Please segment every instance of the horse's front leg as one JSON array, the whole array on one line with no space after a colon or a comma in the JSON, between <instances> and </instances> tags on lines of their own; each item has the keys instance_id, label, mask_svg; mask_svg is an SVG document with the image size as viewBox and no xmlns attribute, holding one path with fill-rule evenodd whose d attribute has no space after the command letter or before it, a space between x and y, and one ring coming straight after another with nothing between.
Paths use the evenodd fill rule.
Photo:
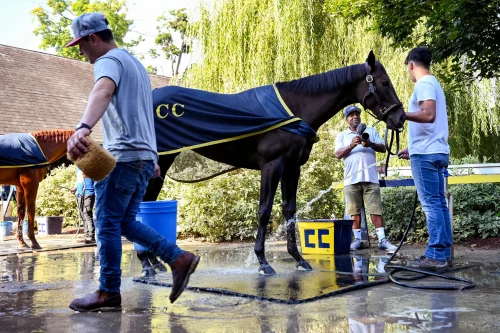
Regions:
<instances>
[{"instance_id":1,"label":"horse's front leg","mask_svg":"<svg viewBox=\"0 0 500 333\"><path fill-rule=\"evenodd\" d=\"M265 240L268 222L269 222L271 215L274 198L276 191L283 169L283 164L280 158L267 163L261 167L261 183L259 209L258 216L259 214L259 222L256 242L254 249L260 264L259 270L259 274L264 275L272 275L277 274L271 266L270 266L265 257Z\"/></svg>"},{"instance_id":2,"label":"horse's front leg","mask_svg":"<svg viewBox=\"0 0 500 333\"><path fill-rule=\"evenodd\" d=\"M309 271L313 269L308 262L302 257L297 248L295 228L296 222L296 197L300 173L300 167L295 167L297 168L287 169L285 170L281 181L283 204L283 214L285 218L285 222L287 235L287 248L288 252L296 261L296 269Z\"/></svg>"},{"instance_id":3,"label":"horse's front leg","mask_svg":"<svg viewBox=\"0 0 500 333\"><path fill-rule=\"evenodd\" d=\"M17 210L18 218L17 234L16 236L18 241L21 248L25 248L29 249L30 248L23 238L23 224L26 212L26 204L24 192L22 186L17 186L16 189Z\"/></svg>"},{"instance_id":4,"label":"horse's front leg","mask_svg":"<svg viewBox=\"0 0 500 333\"><path fill-rule=\"evenodd\" d=\"M40 249L42 248L37 241L35 237L34 229L35 217L35 206L38 189L39 184L38 179L43 179L45 172L38 172L36 180L34 179L27 184L23 184L25 191L25 197L27 210L28 220L28 236L31 241L32 246L30 247L33 249ZM41 169L38 170L42 171Z\"/></svg>"}]
</instances>

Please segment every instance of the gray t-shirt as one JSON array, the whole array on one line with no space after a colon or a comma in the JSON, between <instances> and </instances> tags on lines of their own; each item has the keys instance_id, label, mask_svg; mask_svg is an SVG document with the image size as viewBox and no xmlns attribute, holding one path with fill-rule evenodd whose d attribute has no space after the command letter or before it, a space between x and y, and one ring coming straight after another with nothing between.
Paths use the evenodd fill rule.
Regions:
<instances>
[{"instance_id":1,"label":"gray t-shirt","mask_svg":"<svg viewBox=\"0 0 500 333\"><path fill-rule=\"evenodd\" d=\"M108 77L115 82L116 88L110 103L102 118L102 125L104 141L103 146L120 162L126 162L138 160L158 160L154 122L153 105L150 78L144 66L134 57L124 49L115 48L96 60L94 67L94 76L95 82L104 77Z\"/></svg>"}]
</instances>

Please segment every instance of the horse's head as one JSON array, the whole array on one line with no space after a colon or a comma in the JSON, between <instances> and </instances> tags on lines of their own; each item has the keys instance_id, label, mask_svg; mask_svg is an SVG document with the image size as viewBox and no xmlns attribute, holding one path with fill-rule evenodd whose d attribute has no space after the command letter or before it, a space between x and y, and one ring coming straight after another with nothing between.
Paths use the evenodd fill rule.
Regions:
<instances>
[{"instance_id":1,"label":"horse's head","mask_svg":"<svg viewBox=\"0 0 500 333\"><path fill-rule=\"evenodd\" d=\"M364 65L366 73L365 79L357 88L356 94L359 100L365 109L371 110L376 118L385 122L389 129L402 129L406 118L402 104L399 99L388 75L384 67L380 63L376 61L373 51L370 52Z\"/></svg>"}]
</instances>

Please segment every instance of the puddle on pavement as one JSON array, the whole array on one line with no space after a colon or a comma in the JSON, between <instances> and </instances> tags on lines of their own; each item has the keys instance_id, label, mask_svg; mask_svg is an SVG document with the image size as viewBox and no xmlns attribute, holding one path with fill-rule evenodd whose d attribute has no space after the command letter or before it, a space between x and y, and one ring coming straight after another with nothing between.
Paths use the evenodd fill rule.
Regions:
<instances>
[{"instance_id":1,"label":"puddle on pavement","mask_svg":"<svg viewBox=\"0 0 500 333\"><path fill-rule=\"evenodd\" d=\"M0 257L0 331L17 332L145 332L344 332L396 332L405 331L422 332L426 331L441 332L500 331L496 315L500 310L497 300L500 295L500 275L491 273L500 271L499 263L482 263L474 268L454 273L458 276L477 281L478 287L469 291L435 292L409 290L390 284L358 291L305 304L287 305L245 298L186 291L173 306L168 302L169 288L133 283L131 277L139 277L142 268L130 246L125 248L122 259L123 280L122 284L123 308L122 313L75 314L67 307L73 298L82 296L97 289L99 270L99 259L95 248L89 248L31 255ZM305 256L313 267L314 272L299 272L295 270L295 263L285 251L268 251L267 258L278 274L272 277L260 277L257 273L257 264L249 259L253 252L250 245L244 245L239 250L221 250L214 246L191 250L202 256L202 260L189 285L196 283L269 297L281 297L285 299L303 299L365 281L374 281L383 278L381 256ZM171 273L164 273L157 278L168 281Z\"/></svg>"},{"instance_id":2,"label":"puddle on pavement","mask_svg":"<svg viewBox=\"0 0 500 333\"><path fill-rule=\"evenodd\" d=\"M276 271L277 275L265 277L258 275L255 267L233 267L241 262L246 262L238 258L233 251L232 253L216 253L212 256L202 255L202 261L206 265L198 270L190 279L190 287L199 290L229 295L271 300L279 302L283 301L292 303L297 302L311 301L327 295L353 289L359 289L365 284L373 284L387 281L385 274L368 275L371 266L373 271L380 269L385 273L380 263L383 258L353 257L349 255L333 256L321 256L317 255L303 256L314 267L312 272L296 271L294 258L286 258L278 257L273 259L270 263ZM170 286L171 281L171 274L160 274L150 283L157 285ZM227 262L226 255L233 259ZM223 267L229 263L232 267ZM141 281L147 283L148 279L143 279ZM216 262L210 262L216 257ZM342 274L334 273L339 270ZM205 257L211 258L204 261Z\"/></svg>"}]
</instances>

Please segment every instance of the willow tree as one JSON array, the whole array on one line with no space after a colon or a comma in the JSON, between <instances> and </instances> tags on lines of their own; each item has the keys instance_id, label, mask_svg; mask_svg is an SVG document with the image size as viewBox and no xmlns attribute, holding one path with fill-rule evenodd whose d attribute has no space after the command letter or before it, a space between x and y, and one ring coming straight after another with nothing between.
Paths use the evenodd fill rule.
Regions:
<instances>
[{"instance_id":1,"label":"willow tree","mask_svg":"<svg viewBox=\"0 0 500 333\"><path fill-rule=\"evenodd\" d=\"M257 86L290 80L358 63L364 62L369 51L373 50L380 61L385 67L402 102L406 107L414 88L403 62L409 50L395 47L386 39L370 28L373 22L366 18L349 20L327 14L322 0L217 0L209 7L202 7L198 21L190 26L188 33L197 42L202 54L201 61L189 68L183 77L183 85L216 92L233 93ZM172 197L190 198L180 204L184 213L180 219L181 229L205 235L212 239L228 240L235 235L246 239L256 226L255 220L258 204L258 176L256 172L245 170L232 175L219 177L203 184L188 186L169 183L167 194ZM488 140L497 123L498 103L483 96L498 96L498 87L492 82L483 81L462 87L462 91L446 91L449 102L450 131L453 154L459 157L469 153L476 153L477 145L484 146L484 140ZM344 175L342 163L334 158L334 137L346 126L341 113L319 129L320 142L314 146L309 162L302 169L298 193L298 209ZM333 211L338 217L342 212L342 192L332 191L316 202L306 217L327 218ZM281 199L278 194L274 208L273 221L278 224L283 220L277 213ZM449 70L444 62L432 69L438 71ZM363 113L364 121L370 125L376 120ZM391 165L406 163L393 158ZM471 137L477 138L479 143L472 143ZM475 104L479 105L472 113L471 106ZM406 130L401 140L406 143ZM244 190L236 191L239 183ZM377 127L382 132L383 123ZM383 160L383 156L378 155L377 160Z\"/></svg>"},{"instance_id":2,"label":"willow tree","mask_svg":"<svg viewBox=\"0 0 500 333\"><path fill-rule=\"evenodd\" d=\"M191 67L184 77L183 83L189 86L218 92L231 93L257 86L282 81L286 81L358 63L364 62L370 50L373 50L388 72L399 96L404 103L408 101L413 87L404 65L406 50L393 48L388 41L375 33L367 31L372 22L365 19L353 22L325 14L323 1L307 0L221 0L214 3L213 8L202 7L199 21L191 27L191 35L197 40L202 51L202 61ZM339 125L345 126L344 121L340 116L324 126L325 133ZM376 121L368 115L362 115L369 125ZM320 134L325 138L329 134Z\"/></svg>"},{"instance_id":3,"label":"willow tree","mask_svg":"<svg viewBox=\"0 0 500 333\"><path fill-rule=\"evenodd\" d=\"M198 42L202 52L202 60L187 71L183 78L183 84L195 88L226 93L233 93L257 86L290 80L358 63L364 62L370 50L374 50L375 54L385 66L402 100L408 100L412 84L403 67L405 52L390 47L388 42L374 33L364 33L370 22L359 20L354 24L346 20L325 15L322 2L298 0L285 1L269 0L228 0L215 2L211 8L202 8L198 21L191 26L189 33ZM181 223L189 232L207 235L211 238L228 240L231 235L220 235L218 230L239 235L235 229L254 230L258 206L258 173L246 170L231 176L216 178L202 185L192 185L192 190L170 184L168 193L174 197L188 198L190 193L195 193L187 203L181 202L183 214ZM298 195L298 209L303 208L305 204L333 183L343 178L343 163L335 159L333 148L337 132L345 128L344 118L339 115L322 127L319 134L321 141L315 145L310 161L303 167ZM299 218L312 217L329 217L333 213L339 217L342 213L342 192L332 191L315 203L310 212L299 214ZM275 225L283 221L278 212L281 199L278 194L275 203L273 221ZM366 122L371 125L376 120L367 115L363 115ZM220 189L225 189L232 194L225 199L220 198L226 191ZM234 188L239 188L243 182L240 199Z\"/></svg>"},{"instance_id":4,"label":"willow tree","mask_svg":"<svg viewBox=\"0 0 500 333\"><path fill-rule=\"evenodd\" d=\"M255 86L293 79L357 63L363 62L369 50L373 49L379 60L384 64L402 102L406 107L413 89L403 61L409 49L396 48L393 43L372 29L373 21L367 18L349 20L329 14L324 0L218 0L210 7L202 7L199 21L191 27L191 35L197 39L202 50L202 61L191 68L184 81L189 86L220 92L235 92ZM461 157L471 154L496 160L500 159L498 139L500 85L493 79L453 86L444 86L447 97L450 123L450 141L453 157ZM450 72L453 68L451 61L444 61L432 68L437 74ZM374 120L365 115L368 124Z\"/></svg>"}]
</instances>

